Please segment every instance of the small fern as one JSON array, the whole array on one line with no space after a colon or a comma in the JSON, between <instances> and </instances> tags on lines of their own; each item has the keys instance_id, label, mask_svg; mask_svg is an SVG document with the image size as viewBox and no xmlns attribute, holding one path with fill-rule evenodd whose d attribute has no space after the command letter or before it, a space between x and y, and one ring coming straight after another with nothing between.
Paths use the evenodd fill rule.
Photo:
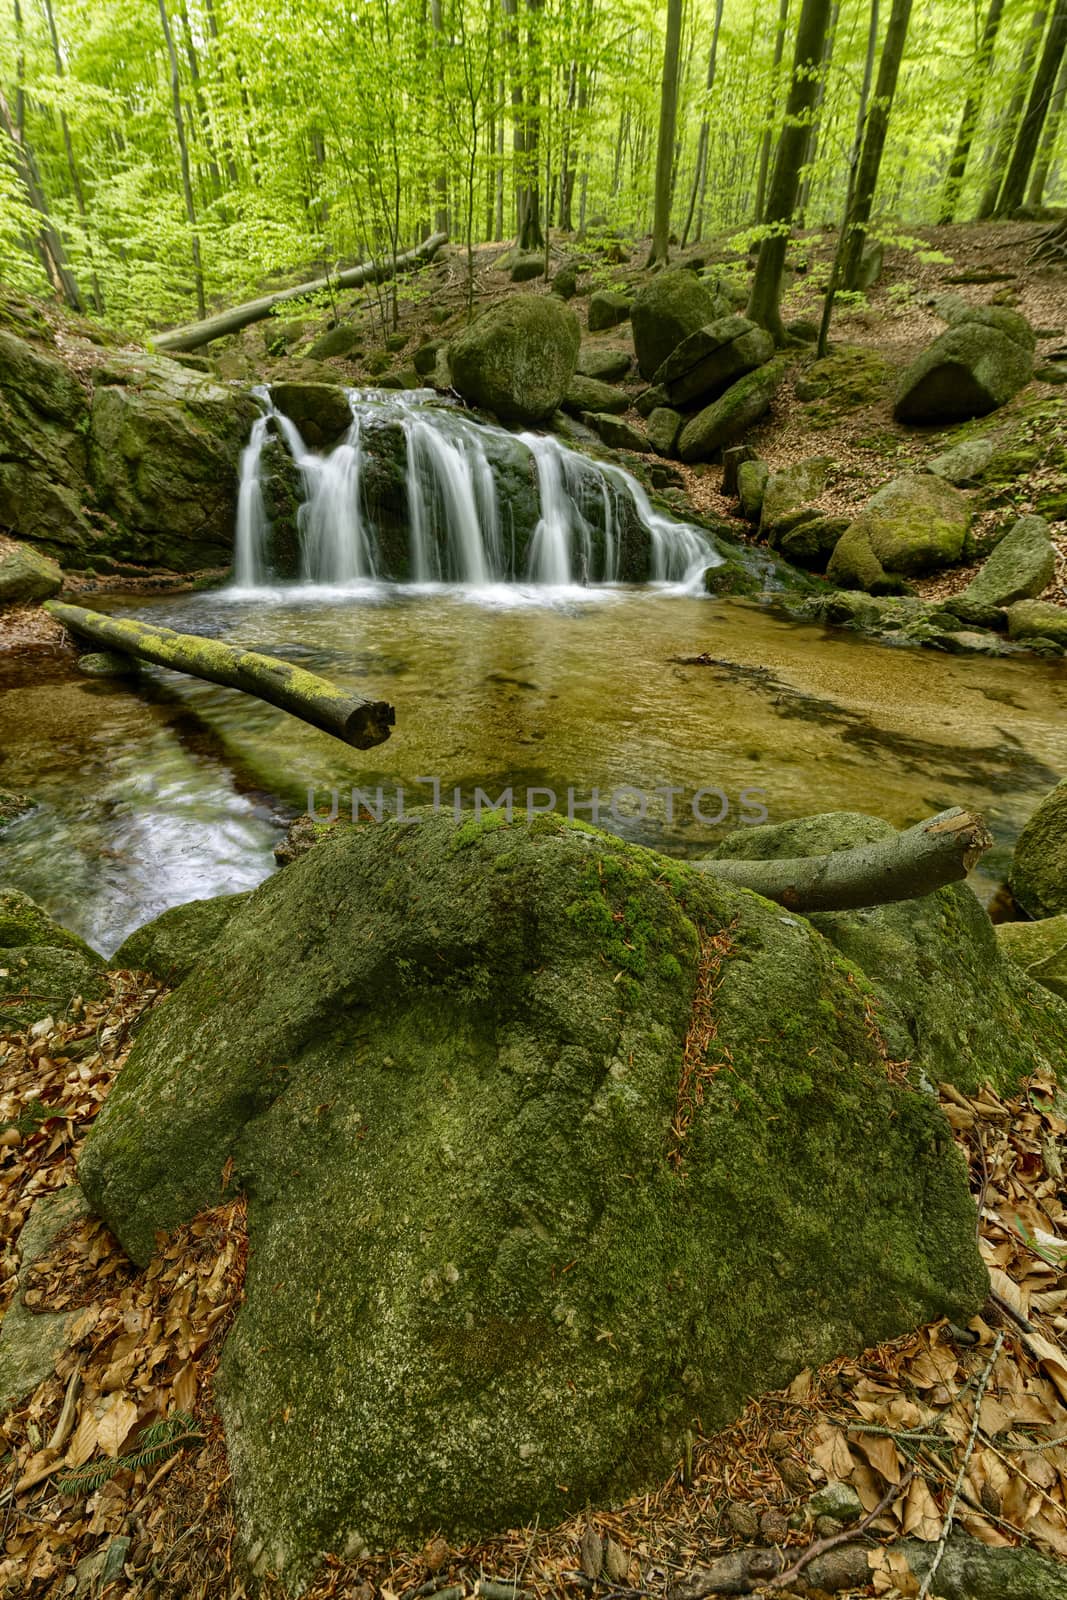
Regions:
<instances>
[{"instance_id":1,"label":"small fern","mask_svg":"<svg viewBox=\"0 0 1067 1600\"><path fill-rule=\"evenodd\" d=\"M72 1496L85 1497L93 1493L120 1471L159 1466L185 1442L202 1440L203 1436L191 1413L178 1411L144 1429L140 1437L136 1451L116 1458L100 1458L57 1478L57 1487L63 1492Z\"/></svg>"}]
</instances>

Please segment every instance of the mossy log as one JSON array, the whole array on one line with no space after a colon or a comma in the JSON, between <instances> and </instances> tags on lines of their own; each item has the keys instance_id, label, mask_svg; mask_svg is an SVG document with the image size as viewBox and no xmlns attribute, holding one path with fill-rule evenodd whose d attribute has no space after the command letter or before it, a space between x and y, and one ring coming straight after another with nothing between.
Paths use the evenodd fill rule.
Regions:
<instances>
[{"instance_id":1,"label":"mossy log","mask_svg":"<svg viewBox=\"0 0 1067 1600\"><path fill-rule=\"evenodd\" d=\"M154 348L164 352L189 352L220 338L239 331L246 326L267 317L277 305L323 291L359 287L368 282L387 280L397 271L427 262L447 240L447 233L435 233L414 248L395 257L380 261L372 261L341 271L332 277L308 281L243 304L198 322L167 331L153 337Z\"/></svg>"},{"instance_id":2,"label":"mossy log","mask_svg":"<svg viewBox=\"0 0 1067 1600\"><path fill-rule=\"evenodd\" d=\"M744 887L790 909L805 913L853 909L922 897L950 883L963 879L994 841L981 818L962 808L951 808L892 837L819 856L763 860L719 859L694 862L694 866L731 884Z\"/></svg>"},{"instance_id":3,"label":"mossy log","mask_svg":"<svg viewBox=\"0 0 1067 1600\"><path fill-rule=\"evenodd\" d=\"M388 702L365 700L304 669L278 659L198 635L182 633L129 618L116 618L65 603L45 602L45 608L75 636L115 652L251 694L361 750L385 742L395 721L395 710Z\"/></svg>"}]
</instances>

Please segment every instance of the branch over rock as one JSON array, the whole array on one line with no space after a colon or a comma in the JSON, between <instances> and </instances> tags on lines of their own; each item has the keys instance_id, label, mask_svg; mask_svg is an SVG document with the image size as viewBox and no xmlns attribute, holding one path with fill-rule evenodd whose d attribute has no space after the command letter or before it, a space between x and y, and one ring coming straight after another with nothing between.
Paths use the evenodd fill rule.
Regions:
<instances>
[{"instance_id":1,"label":"branch over rock","mask_svg":"<svg viewBox=\"0 0 1067 1600\"><path fill-rule=\"evenodd\" d=\"M109 650L256 696L356 748L366 749L386 741L395 722L395 710L388 702L367 700L346 692L327 680L282 660L198 635L182 633L129 618L115 618L80 607L48 601L44 608L75 635Z\"/></svg>"}]
</instances>

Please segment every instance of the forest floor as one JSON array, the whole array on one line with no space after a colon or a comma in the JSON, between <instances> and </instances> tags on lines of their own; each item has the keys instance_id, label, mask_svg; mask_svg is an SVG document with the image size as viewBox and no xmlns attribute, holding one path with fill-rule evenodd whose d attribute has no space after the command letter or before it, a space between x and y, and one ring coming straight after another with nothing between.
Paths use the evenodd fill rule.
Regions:
<instances>
[{"instance_id":1,"label":"forest floor","mask_svg":"<svg viewBox=\"0 0 1067 1600\"><path fill-rule=\"evenodd\" d=\"M1008 1101L987 1090L971 1099L943 1085L940 1100L969 1168L978 1210L979 1243L994 1293L966 1329L941 1321L878 1348L800 1374L786 1390L754 1400L731 1427L708 1437L695 1430L674 1473L624 1505L584 1507L559 1527L521 1527L469 1545L439 1537L353 1565L328 1557L308 1593L311 1600L348 1596L361 1600L463 1600L487 1581L508 1585L494 1599L567 1600L592 1593L606 1600L677 1600L710 1592L700 1573L728 1554L763 1549L787 1569L819 1547L820 1589L855 1597L917 1592L895 1546L903 1535L937 1547L951 1505L953 1525L989 1546L1029 1546L1067 1559L1067 1220L1059 1152L1067 1127L1067 1103L1050 1081L1033 1079ZM105 1571L113 1593L153 1600L243 1596L230 1473L211 1386L222 1342L240 1305L247 1246L243 1202L222 1205L177 1232L145 1270L136 1270L100 1221L75 1221L20 1277L14 1243L35 1199L74 1182L79 1148L147 1012L165 992L142 975L118 973L107 998L0 1040L0 1215L6 1251L0 1263L0 1309L20 1290L34 1312L61 1311L72 1319L55 1371L2 1421L0 1593L52 1596L98 1593ZM865 1555L807 1509L812 1493L827 1480L851 1484L868 1516ZM772 1590L777 1596L812 1595L799 1576Z\"/></svg>"}]
</instances>

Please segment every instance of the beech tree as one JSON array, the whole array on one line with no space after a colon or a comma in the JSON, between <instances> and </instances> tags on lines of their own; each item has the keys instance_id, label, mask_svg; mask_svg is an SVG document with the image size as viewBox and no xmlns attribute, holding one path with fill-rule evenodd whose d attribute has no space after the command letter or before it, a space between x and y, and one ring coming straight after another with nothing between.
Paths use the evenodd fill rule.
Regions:
<instances>
[{"instance_id":1,"label":"beech tree","mask_svg":"<svg viewBox=\"0 0 1067 1600\"><path fill-rule=\"evenodd\" d=\"M912 7L912 0L893 0L873 98L869 108L851 205L844 225L847 236L842 267L843 282L847 288L854 289L858 281L868 224L872 213Z\"/></svg>"},{"instance_id":2,"label":"beech tree","mask_svg":"<svg viewBox=\"0 0 1067 1600\"><path fill-rule=\"evenodd\" d=\"M682 0L668 0L655 180L655 203L650 264L665 265L668 261L678 87L679 58L682 18Z\"/></svg>"}]
</instances>

